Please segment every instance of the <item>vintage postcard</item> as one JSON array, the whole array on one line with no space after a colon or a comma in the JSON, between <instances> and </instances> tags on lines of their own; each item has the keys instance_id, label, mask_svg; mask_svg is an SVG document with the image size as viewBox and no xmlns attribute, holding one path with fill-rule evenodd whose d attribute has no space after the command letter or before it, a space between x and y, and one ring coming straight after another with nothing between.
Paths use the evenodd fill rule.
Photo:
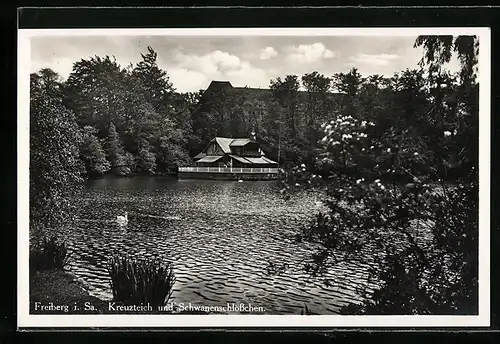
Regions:
<instances>
[{"instance_id":1,"label":"vintage postcard","mask_svg":"<svg viewBox=\"0 0 500 344\"><path fill-rule=\"evenodd\" d=\"M19 29L18 38L18 320L20 328L61 327L254 328L489 327L490 34L487 28L266 28L220 29Z\"/></svg>"}]
</instances>

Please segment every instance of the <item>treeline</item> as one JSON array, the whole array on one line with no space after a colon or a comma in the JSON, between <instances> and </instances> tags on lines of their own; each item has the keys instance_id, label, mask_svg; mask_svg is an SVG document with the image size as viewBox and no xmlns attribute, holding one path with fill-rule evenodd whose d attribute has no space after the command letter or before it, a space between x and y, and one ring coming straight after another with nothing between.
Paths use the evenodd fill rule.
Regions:
<instances>
[{"instance_id":1,"label":"treeline","mask_svg":"<svg viewBox=\"0 0 500 344\"><path fill-rule=\"evenodd\" d=\"M79 146L79 156L87 176L93 178L104 174L127 175L134 173L148 174L171 171L177 167L190 164L192 156L196 155L214 136L247 137L253 128L269 157L279 160L282 166L312 161L317 155L322 132L320 125L338 114L349 115L377 122L381 133L393 126L407 129L409 125L418 129L419 122L427 121L426 115L432 107L436 84L440 87L439 93L450 95L446 100L453 108L453 93L458 92L458 76L442 72L438 81L431 82L425 78L421 69L401 71L390 77L375 75L364 77L354 68L347 73L338 73L330 77L314 72L302 76L290 75L271 80L269 90L226 87L215 88L207 92L178 93L169 79L168 73L157 66L157 53L149 46L148 51L136 65L122 67L111 57L93 57L75 62L72 72L66 81L62 82L57 74L49 69L44 69L31 76L32 101L37 97L56 97L62 111L71 113L75 120ZM40 110L32 107L33 114Z\"/></svg>"},{"instance_id":2,"label":"treeline","mask_svg":"<svg viewBox=\"0 0 500 344\"><path fill-rule=\"evenodd\" d=\"M429 139L437 134L437 128L445 127L457 111L464 111L463 106L458 100L461 93L470 94L470 106L477 107L477 84L473 84L465 91L460 81L460 75L443 70L438 76L428 77L423 69L405 70L388 77L377 75L363 77L355 67L347 73L338 73L330 77L325 76L317 72L308 73L302 76L291 75L271 80L269 90L245 88L219 87L204 94L201 98L199 107L191 116L193 135L197 141L192 142L190 154L196 154L214 136L246 137L251 130L255 129L266 153L273 158L279 160L281 166L293 166L302 163L312 163L321 151L320 141L324 135L321 125L339 116L351 116L361 120L372 121L378 124L371 134L382 141L401 134L417 139L423 137ZM443 103L445 110L436 111L436 101ZM436 133L431 135L432 128L436 128Z\"/></svg>"},{"instance_id":3,"label":"treeline","mask_svg":"<svg viewBox=\"0 0 500 344\"><path fill-rule=\"evenodd\" d=\"M189 163L187 149L190 137L189 117L193 106L197 101L197 94L182 94L175 92L166 72L160 69L156 63L157 53L149 47L148 53L142 55L143 60L134 66L122 67L109 57L96 57L76 62L70 75L65 82L61 82L57 74L47 68L33 75L31 84L32 100L38 96L55 98L61 110L71 112L78 129L80 157L88 177L97 177L109 172L119 175L128 175L132 173L154 173L158 171L166 171L176 166ZM36 113L38 109L34 108L31 112Z\"/></svg>"}]
</instances>

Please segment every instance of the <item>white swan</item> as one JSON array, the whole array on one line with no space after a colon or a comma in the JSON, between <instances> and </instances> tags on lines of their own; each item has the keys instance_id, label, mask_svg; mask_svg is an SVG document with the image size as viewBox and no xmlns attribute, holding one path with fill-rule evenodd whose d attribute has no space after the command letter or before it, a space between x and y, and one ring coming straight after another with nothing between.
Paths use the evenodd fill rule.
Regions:
<instances>
[{"instance_id":1,"label":"white swan","mask_svg":"<svg viewBox=\"0 0 500 344\"><path fill-rule=\"evenodd\" d=\"M121 225L126 225L128 222L128 214L126 211L124 216L117 216L117 223Z\"/></svg>"}]
</instances>

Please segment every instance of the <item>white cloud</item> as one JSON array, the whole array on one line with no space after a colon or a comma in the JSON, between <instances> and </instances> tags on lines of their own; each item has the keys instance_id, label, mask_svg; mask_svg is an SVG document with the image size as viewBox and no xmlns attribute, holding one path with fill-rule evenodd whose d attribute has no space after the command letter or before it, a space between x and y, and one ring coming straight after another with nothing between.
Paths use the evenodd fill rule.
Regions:
<instances>
[{"instance_id":1,"label":"white cloud","mask_svg":"<svg viewBox=\"0 0 500 344\"><path fill-rule=\"evenodd\" d=\"M400 56L395 54L368 54L360 53L356 55L351 57L350 56L350 60L354 62L359 63L375 66L383 66L387 65L392 61L400 59Z\"/></svg>"},{"instance_id":2,"label":"white cloud","mask_svg":"<svg viewBox=\"0 0 500 344\"><path fill-rule=\"evenodd\" d=\"M182 92L195 89L205 89L212 80L228 80L235 86L267 87L269 82L269 78L266 71L255 67L250 62L242 60L237 56L218 50L203 55L189 54L184 54L179 51L174 54L174 61L173 65L163 67L169 74L174 85L178 91Z\"/></svg>"},{"instance_id":3,"label":"white cloud","mask_svg":"<svg viewBox=\"0 0 500 344\"><path fill-rule=\"evenodd\" d=\"M200 89L206 89L211 80L207 76L200 72L189 70L182 68L178 68L174 67L172 68L163 68L167 71L171 81L178 92L191 92L196 91Z\"/></svg>"},{"instance_id":4,"label":"white cloud","mask_svg":"<svg viewBox=\"0 0 500 344\"><path fill-rule=\"evenodd\" d=\"M270 78L268 74L265 70L257 68L253 66L248 62L244 61L241 65L239 69L231 71L225 73L226 79L230 81L234 86L245 87L243 86L256 87L266 88L269 86L269 82Z\"/></svg>"},{"instance_id":5,"label":"white cloud","mask_svg":"<svg viewBox=\"0 0 500 344\"><path fill-rule=\"evenodd\" d=\"M207 74L211 74L238 69L242 62L239 57L219 50L217 50L203 55L189 54L184 54L181 52L177 52L174 56L178 66L184 68L198 71Z\"/></svg>"},{"instance_id":6,"label":"white cloud","mask_svg":"<svg viewBox=\"0 0 500 344\"><path fill-rule=\"evenodd\" d=\"M330 59L335 57L335 53L327 48L321 43L318 42L310 45L304 45L292 46L287 48L288 54L287 59L292 62L305 63L309 63L316 62L322 59Z\"/></svg>"},{"instance_id":7,"label":"white cloud","mask_svg":"<svg viewBox=\"0 0 500 344\"><path fill-rule=\"evenodd\" d=\"M65 80L66 80L72 70L73 66L74 60L70 58L59 58L57 59L53 59L46 61L32 60L30 66L30 73L34 73L38 72L41 68L49 68L56 72Z\"/></svg>"},{"instance_id":8,"label":"white cloud","mask_svg":"<svg viewBox=\"0 0 500 344\"><path fill-rule=\"evenodd\" d=\"M273 47L266 47L260 51L260 59L265 60L275 57L279 54L278 53Z\"/></svg>"}]
</instances>

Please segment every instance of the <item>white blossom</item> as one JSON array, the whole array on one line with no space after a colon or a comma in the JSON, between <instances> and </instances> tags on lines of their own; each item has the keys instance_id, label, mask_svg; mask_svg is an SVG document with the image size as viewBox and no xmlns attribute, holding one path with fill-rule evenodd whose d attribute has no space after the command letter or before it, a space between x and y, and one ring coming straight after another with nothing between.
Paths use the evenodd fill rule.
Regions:
<instances>
[{"instance_id":1,"label":"white blossom","mask_svg":"<svg viewBox=\"0 0 500 344\"><path fill-rule=\"evenodd\" d=\"M451 136L451 132L449 131L444 131L444 135L445 137L450 136Z\"/></svg>"},{"instance_id":2,"label":"white blossom","mask_svg":"<svg viewBox=\"0 0 500 344\"><path fill-rule=\"evenodd\" d=\"M391 152L391 148L388 148L387 151L389 154Z\"/></svg>"},{"instance_id":3,"label":"white blossom","mask_svg":"<svg viewBox=\"0 0 500 344\"><path fill-rule=\"evenodd\" d=\"M420 154L418 152L414 152L414 156L418 156Z\"/></svg>"}]
</instances>

